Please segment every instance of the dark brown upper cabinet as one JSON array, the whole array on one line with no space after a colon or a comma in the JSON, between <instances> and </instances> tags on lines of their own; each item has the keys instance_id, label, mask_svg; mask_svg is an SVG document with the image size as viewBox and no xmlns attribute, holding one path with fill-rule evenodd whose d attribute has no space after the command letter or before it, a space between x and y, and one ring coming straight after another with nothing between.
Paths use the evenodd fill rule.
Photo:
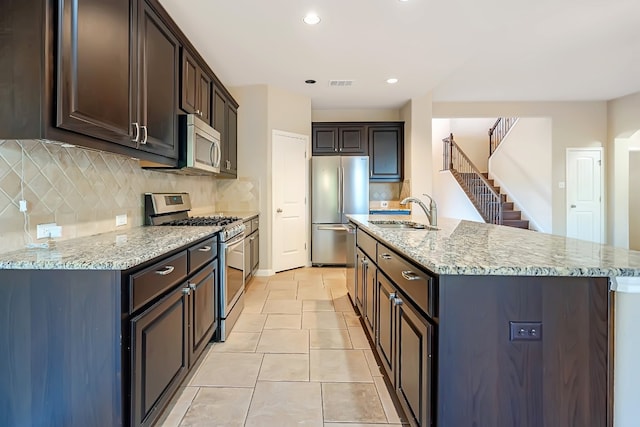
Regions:
<instances>
[{"instance_id":1,"label":"dark brown upper cabinet","mask_svg":"<svg viewBox=\"0 0 640 427\"><path fill-rule=\"evenodd\" d=\"M237 112L238 104L224 88L214 82L213 109L213 127L221 133L221 160L220 173L219 177L228 178L237 178Z\"/></svg>"},{"instance_id":2,"label":"dark brown upper cabinet","mask_svg":"<svg viewBox=\"0 0 640 427\"><path fill-rule=\"evenodd\" d=\"M352 124L324 123L312 123L312 155L367 155L366 127L363 125Z\"/></svg>"},{"instance_id":3,"label":"dark brown upper cabinet","mask_svg":"<svg viewBox=\"0 0 640 427\"><path fill-rule=\"evenodd\" d=\"M44 139L58 141L139 158L144 161L174 166L178 156L177 114L191 101L193 110L210 123L212 82L218 84L235 110L238 106L157 0L25 0L4 2L0 16L0 139ZM198 67L188 83L193 89L183 104L180 82L182 64L180 54L183 48L191 55L192 63ZM229 142L237 137L228 135ZM231 114L229 121L238 119Z\"/></svg>"},{"instance_id":4,"label":"dark brown upper cabinet","mask_svg":"<svg viewBox=\"0 0 640 427\"><path fill-rule=\"evenodd\" d=\"M139 112L138 123L140 127L138 147L142 150L161 155L174 159L178 158L178 144L177 105L178 97L179 57L180 45L177 38L162 21L147 1L141 1L139 13L139 31L140 43L138 81L139 91Z\"/></svg>"},{"instance_id":5,"label":"dark brown upper cabinet","mask_svg":"<svg viewBox=\"0 0 640 427\"><path fill-rule=\"evenodd\" d=\"M404 147L404 122L313 122L312 127L312 155L369 155L370 181L379 182L399 182L403 180Z\"/></svg>"},{"instance_id":6,"label":"dark brown upper cabinet","mask_svg":"<svg viewBox=\"0 0 640 427\"><path fill-rule=\"evenodd\" d=\"M187 50L183 48L182 53L181 96L181 109L187 113L197 115L207 123L211 123L211 106L212 78L208 76L204 70Z\"/></svg>"},{"instance_id":7,"label":"dark brown upper cabinet","mask_svg":"<svg viewBox=\"0 0 640 427\"><path fill-rule=\"evenodd\" d=\"M130 147L136 146L132 141L134 129L133 123L137 121L136 58L130 54L136 50L136 3L129 0L114 0L107 2L100 0L59 0L60 16L58 36L57 79L57 104L56 125L64 129Z\"/></svg>"},{"instance_id":8,"label":"dark brown upper cabinet","mask_svg":"<svg viewBox=\"0 0 640 427\"><path fill-rule=\"evenodd\" d=\"M404 145L403 130L404 126L402 122L393 124L382 124L370 125L368 128L368 136L370 163L370 181L387 182L398 182L403 180Z\"/></svg>"}]
</instances>

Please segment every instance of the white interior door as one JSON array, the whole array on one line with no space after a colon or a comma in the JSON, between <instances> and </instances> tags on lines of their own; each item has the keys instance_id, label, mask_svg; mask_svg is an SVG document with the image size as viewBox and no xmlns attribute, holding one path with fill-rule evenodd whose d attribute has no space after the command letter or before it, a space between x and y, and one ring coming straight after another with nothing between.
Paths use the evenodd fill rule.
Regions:
<instances>
[{"instance_id":1,"label":"white interior door","mask_svg":"<svg viewBox=\"0 0 640 427\"><path fill-rule=\"evenodd\" d=\"M290 269L305 266L308 260L307 247L307 238L308 232L306 203L308 188L307 174L308 165L307 156L308 136L274 130L272 136L272 190L273 228L272 232L273 256L273 267L276 272Z\"/></svg>"},{"instance_id":2,"label":"white interior door","mask_svg":"<svg viewBox=\"0 0 640 427\"><path fill-rule=\"evenodd\" d=\"M567 236L579 239L602 243L603 237L602 190L603 186L602 177L602 149L595 148L591 149L567 149L567 183L566 187L567 195Z\"/></svg>"}]
</instances>

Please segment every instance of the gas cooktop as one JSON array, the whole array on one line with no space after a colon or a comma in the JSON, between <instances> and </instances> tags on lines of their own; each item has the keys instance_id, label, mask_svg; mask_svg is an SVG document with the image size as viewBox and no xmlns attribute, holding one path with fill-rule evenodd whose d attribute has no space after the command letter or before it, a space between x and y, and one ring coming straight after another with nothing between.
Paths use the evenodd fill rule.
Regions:
<instances>
[{"instance_id":1,"label":"gas cooktop","mask_svg":"<svg viewBox=\"0 0 640 427\"><path fill-rule=\"evenodd\" d=\"M191 209L190 197L188 193L147 193L144 195L145 203L145 225L151 225L174 226L217 226L222 227L219 237L222 242L227 241L236 236L244 233L245 225L240 217L232 216L220 216L222 215L190 217L188 213Z\"/></svg>"}]
</instances>

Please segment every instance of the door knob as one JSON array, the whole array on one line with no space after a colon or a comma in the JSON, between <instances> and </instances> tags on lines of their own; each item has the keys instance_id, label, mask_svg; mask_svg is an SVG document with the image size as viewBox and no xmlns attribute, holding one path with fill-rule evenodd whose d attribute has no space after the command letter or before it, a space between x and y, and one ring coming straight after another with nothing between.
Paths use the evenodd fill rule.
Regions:
<instances>
[{"instance_id":1,"label":"door knob","mask_svg":"<svg viewBox=\"0 0 640 427\"><path fill-rule=\"evenodd\" d=\"M278 208L276 212L278 213L282 213L284 211L280 208Z\"/></svg>"},{"instance_id":2,"label":"door knob","mask_svg":"<svg viewBox=\"0 0 640 427\"><path fill-rule=\"evenodd\" d=\"M576 205L573 204L569 207L573 208L576 208Z\"/></svg>"}]
</instances>

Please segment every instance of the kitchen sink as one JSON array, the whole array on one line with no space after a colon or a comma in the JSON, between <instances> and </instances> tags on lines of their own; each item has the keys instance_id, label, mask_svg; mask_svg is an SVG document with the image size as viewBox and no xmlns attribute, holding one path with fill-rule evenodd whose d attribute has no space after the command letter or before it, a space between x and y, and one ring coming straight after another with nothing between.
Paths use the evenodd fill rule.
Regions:
<instances>
[{"instance_id":1,"label":"kitchen sink","mask_svg":"<svg viewBox=\"0 0 640 427\"><path fill-rule=\"evenodd\" d=\"M379 220L368 221L372 224L382 228L396 229L407 230L427 230L434 231L439 229L435 227L430 225L408 221Z\"/></svg>"}]
</instances>

